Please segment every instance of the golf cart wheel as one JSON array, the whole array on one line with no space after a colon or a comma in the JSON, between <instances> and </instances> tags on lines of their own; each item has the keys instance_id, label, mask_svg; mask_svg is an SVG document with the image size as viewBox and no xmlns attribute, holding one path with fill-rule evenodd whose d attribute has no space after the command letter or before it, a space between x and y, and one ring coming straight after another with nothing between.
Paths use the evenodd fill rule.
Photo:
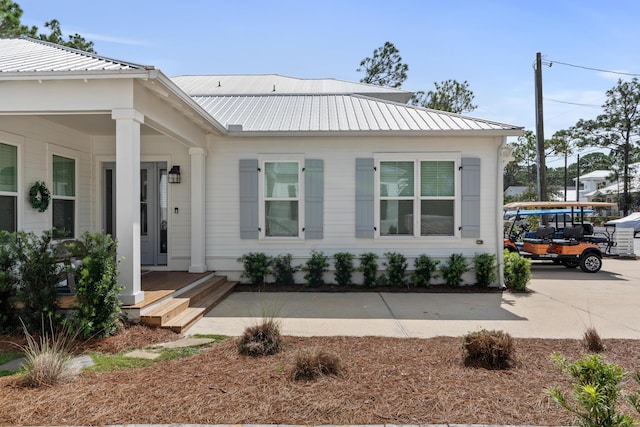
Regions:
<instances>
[{"instance_id":1,"label":"golf cart wheel","mask_svg":"<svg viewBox=\"0 0 640 427\"><path fill-rule=\"evenodd\" d=\"M602 264L602 260L600 256L594 253L589 253L582 256L579 261L581 270L590 273L594 273L598 272L601 268Z\"/></svg>"},{"instance_id":2,"label":"golf cart wheel","mask_svg":"<svg viewBox=\"0 0 640 427\"><path fill-rule=\"evenodd\" d=\"M577 259L573 260L565 260L561 261L562 265L563 265L567 268L571 268L572 269L578 267L579 263Z\"/></svg>"}]
</instances>

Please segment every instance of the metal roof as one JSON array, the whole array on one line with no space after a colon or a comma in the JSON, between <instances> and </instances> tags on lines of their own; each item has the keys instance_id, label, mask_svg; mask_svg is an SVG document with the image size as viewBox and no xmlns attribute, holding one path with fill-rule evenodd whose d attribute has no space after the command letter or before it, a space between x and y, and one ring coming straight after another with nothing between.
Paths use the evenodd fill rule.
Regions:
<instances>
[{"instance_id":1,"label":"metal roof","mask_svg":"<svg viewBox=\"0 0 640 427\"><path fill-rule=\"evenodd\" d=\"M154 69L152 67L116 60L47 42L24 37L20 38L1 39L0 48L0 73L18 73L41 72L74 71L132 70L143 70Z\"/></svg>"},{"instance_id":2,"label":"metal roof","mask_svg":"<svg viewBox=\"0 0 640 427\"><path fill-rule=\"evenodd\" d=\"M194 96L193 99L205 109L216 120L228 128L232 125L242 125L241 131L253 132L372 131L406 131L410 132L423 131L503 131L510 135L518 135L522 132L520 127L433 110L357 95L263 95L261 96ZM240 130L238 126L233 126L232 130Z\"/></svg>"},{"instance_id":3,"label":"metal roof","mask_svg":"<svg viewBox=\"0 0 640 427\"><path fill-rule=\"evenodd\" d=\"M405 90L328 78L320 79L306 79L290 77L274 74L266 74L264 75L202 75L173 77L172 80L187 93L192 96L249 95L265 95L274 94L278 95L299 94L311 95L324 94L359 94L397 102L407 103L414 93Z\"/></svg>"}]
</instances>

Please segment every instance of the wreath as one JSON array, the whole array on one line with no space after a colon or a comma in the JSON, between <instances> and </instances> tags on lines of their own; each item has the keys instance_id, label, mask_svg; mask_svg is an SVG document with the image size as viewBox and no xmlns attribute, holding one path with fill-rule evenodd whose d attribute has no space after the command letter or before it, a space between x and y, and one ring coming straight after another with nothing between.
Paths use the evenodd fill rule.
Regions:
<instances>
[{"instance_id":1,"label":"wreath","mask_svg":"<svg viewBox=\"0 0 640 427\"><path fill-rule=\"evenodd\" d=\"M50 199L50 193L43 181L36 181L31 187L29 191L29 200L32 208L36 209L40 212L46 211L49 205Z\"/></svg>"}]
</instances>

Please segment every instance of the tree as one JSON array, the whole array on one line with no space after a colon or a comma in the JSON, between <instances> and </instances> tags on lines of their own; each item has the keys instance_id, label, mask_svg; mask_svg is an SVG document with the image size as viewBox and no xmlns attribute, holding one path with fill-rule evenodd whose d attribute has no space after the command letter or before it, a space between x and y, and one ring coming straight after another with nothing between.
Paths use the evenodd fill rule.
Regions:
<instances>
[{"instance_id":1,"label":"tree","mask_svg":"<svg viewBox=\"0 0 640 427\"><path fill-rule=\"evenodd\" d=\"M0 37L15 37L26 36L62 45L95 54L94 45L93 41L88 41L83 37L77 33L70 36L65 40L58 20L54 19L45 23L44 26L50 30L49 34L39 33L37 26L27 27L21 23L21 18L23 14L22 8L16 3L11 0L0 0Z\"/></svg>"},{"instance_id":2,"label":"tree","mask_svg":"<svg viewBox=\"0 0 640 427\"><path fill-rule=\"evenodd\" d=\"M574 142L571 130L560 130L555 133L549 141L545 145L549 146L551 153L556 154L560 154L564 156L564 174L563 178L564 196L564 200L567 201L568 177L568 169L567 165L568 157L573 154Z\"/></svg>"},{"instance_id":3,"label":"tree","mask_svg":"<svg viewBox=\"0 0 640 427\"><path fill-rule=\"evenodd\" d=\"M607 100L603 106L604 112L594 120L580 120L576 125L577 134L581 139L580 144L584 146L592 146L610 148L613 154L621 157L623 168L622 176L623 182L623 195L620 206L626 217L633 206L630 190L631 177L629 171L629 166L634 150L640 140L640 83L636 77L629 81L618 80L617 85L606 92Z\"/></svg>"},{"instance_id":4,"label":"tree","mask_svg":"<svg viewBox=\"0 0 640 427\"><path fill-rule=\"evenodd\" d=\"M473 92L469 89L469 84L466 80L462 83L455 80L450 79L440 83L434 82L435 90L428 91L426 94L420 91L415 94L410 101L413 105L417 105L427 108L455 113L469 112L474 110L478 107L472 103L475 96Z\"/></svg>"},{"instance_id":5,"label":"tree","mask_svg":"<svg viewBox=\"0 0 640 427\"><path fill-rule=\"evenodd\" d=\"M408 65L404 64L398 50L393 43L386 41L382 47L376 48L373 52L373 57L368 57L362 60L359 68L355 71L362 72L366 74L359 82L395 88L399 88L407 78Z\"/></svg>"}]
</instances>

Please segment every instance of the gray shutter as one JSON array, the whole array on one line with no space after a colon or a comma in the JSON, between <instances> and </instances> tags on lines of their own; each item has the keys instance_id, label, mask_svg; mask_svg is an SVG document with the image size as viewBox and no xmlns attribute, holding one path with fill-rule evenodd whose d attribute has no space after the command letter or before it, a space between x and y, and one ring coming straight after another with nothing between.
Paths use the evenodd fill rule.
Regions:
<instances>
[{"instance_id":1,"label":"gray shutter","mask_svg":"<svg viewBox=\"0 0 640 427\"><path fill-rule=\"evenodd\" d=\"M305 159L305 170L304 174L305 186L305 226L304 224L305 239L323 239L323 208L324 188L323 159Z\"/></svg>"},{"instance_id":2,"label":"gray shutter","mask_svg":"<svg viewBox=\"0 0 640 427\"><path fill-rule=\"evenodd\" d=\"M240 159L239 188L240 210L240 239L259 239L259 223L258 219L259 211L258 180L258 159Z\"/></svg>"},{"instance_id":3,"label":"gray shutter","mask_svg":"<svg viewBox=\"0 0 640 427\"><path fill-rule=\"evenodd\" d=\"M480 199L481 189L480 158L462 158L462 186L461 209L462 216L461 221L461 237L466 238L476 238L480 237Z\"/></svg>"},{"instance_id":4,"label":"gray shutter","mask_svg":"<svg viewBox=\"0 0 640 427\"><path fill-rule=\"evenodd\" d=\"M374 200L374 185L375 181L374 158L356 158L356 237L361 238L375 238L374 209L375 205Z\"/></svg>"}]
</instances>

